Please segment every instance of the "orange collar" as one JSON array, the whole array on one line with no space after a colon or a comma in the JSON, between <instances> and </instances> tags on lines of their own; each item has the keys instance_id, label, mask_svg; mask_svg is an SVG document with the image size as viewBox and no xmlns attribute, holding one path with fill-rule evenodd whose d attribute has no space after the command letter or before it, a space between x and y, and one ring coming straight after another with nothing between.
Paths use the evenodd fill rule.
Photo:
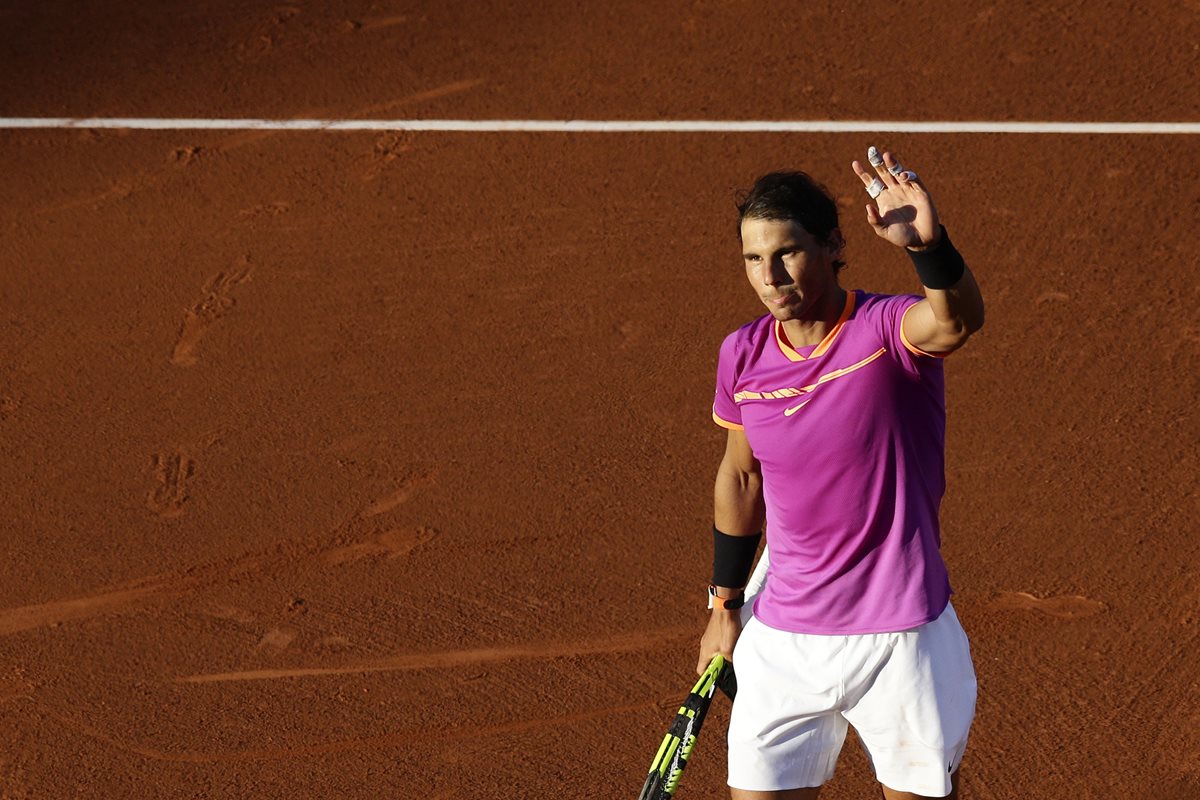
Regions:
<instances>
[{"instance_id":1,"label":"orange collar","mask_svg":"<svg viewBox=\"0 0 1200 800\"><path fill-rule=\"evenodd\" d=\"M855 308L857 293L854 289L847 292L846 303L838 320L834 326L807 357L797 352L791 345L787 338L781 322L774 320L774 327L775 339L780 350L791 362L802 361L821 356L827 351L840 332L844 324Z\"/></svg>"}]
</instances>

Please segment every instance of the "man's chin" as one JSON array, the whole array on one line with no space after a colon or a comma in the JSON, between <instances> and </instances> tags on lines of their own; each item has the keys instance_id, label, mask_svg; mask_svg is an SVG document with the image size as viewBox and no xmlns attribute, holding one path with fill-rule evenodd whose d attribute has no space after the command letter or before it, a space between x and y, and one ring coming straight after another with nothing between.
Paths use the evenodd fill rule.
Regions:
<instances>
[{"instance_id":1,"label":"man's chin","mask_svg":"<svg viewBox=\"0 0 1200 800\"><path fill-rule=\"evenodd\" d=\"M774 319L781 322L789 321L797 318L794 306L788 305L780 306L767 306L769 312Z\"/></svg>"}]
</instances>

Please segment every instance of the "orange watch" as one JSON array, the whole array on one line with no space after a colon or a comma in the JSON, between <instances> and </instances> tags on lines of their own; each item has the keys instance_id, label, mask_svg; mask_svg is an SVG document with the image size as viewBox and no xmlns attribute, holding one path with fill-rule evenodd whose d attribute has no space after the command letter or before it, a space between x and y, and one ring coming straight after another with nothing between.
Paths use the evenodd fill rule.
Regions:
<instances>
[{"instance_id":1,"label":"orange watch","mask_svg":"<svg viewBox=\"0 0 1200 800\"><path fill-rule=\"evenodd\" d=\"M745 598L744 591L739 591L735 597L723 598L717 595L717 587L709 584L708 591L709 602L708 607L711 609L734 610L742 608L745 602Z\"/></svg>"}]
</instances>

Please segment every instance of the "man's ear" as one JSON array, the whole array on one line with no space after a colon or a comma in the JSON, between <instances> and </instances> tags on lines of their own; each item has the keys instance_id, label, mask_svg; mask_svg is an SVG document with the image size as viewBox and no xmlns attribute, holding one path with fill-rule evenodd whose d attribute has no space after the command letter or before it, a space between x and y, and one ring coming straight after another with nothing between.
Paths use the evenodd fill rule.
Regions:
<instances>
[{"instance_id":1,"label":"man's ear","mask_svg":"<svg viewBox=\"0 0 1200 800\"><path fill-rule=\"evenodd\" d=\"M834 228L830 233L827 239L825 246L829 249L835 260L840 259L845 246L845 240L839 228Z\"/></svg>"}]
</instances>

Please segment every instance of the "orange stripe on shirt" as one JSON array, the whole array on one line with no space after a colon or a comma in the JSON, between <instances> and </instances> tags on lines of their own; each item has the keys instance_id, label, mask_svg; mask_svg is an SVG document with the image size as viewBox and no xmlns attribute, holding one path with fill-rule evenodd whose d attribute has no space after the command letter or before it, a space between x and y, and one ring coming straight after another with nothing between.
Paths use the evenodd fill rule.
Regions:
<instances>
[{"instance_id":1,"label":"orange stripe on shirt","mask_svg":"<svg viewBox=\"0 0 1200 800\"><path fill-rule=\"evenodd\" d=\"M734 399L738 403L748 400L771 399L780 399L794 397L813 391L817 386L859 370L886 353L886 348L881 347L871 355L849 366L832 371L819 377L817 381L805 386L796 388L790 387L781 389L758 392L745 391L735 394Z\"/></svg>"},{"instance_id":2,"label":"orange stripe on shirt","mask_svg":"<svg viewBox=\"0 0 1200 800\"><path fill-rule=\"evenodd\" d=\"M715 423L724 428L731 430L744 430L744 426L742 425L725 420L718 416L714 408L712 416Z\"/></svg>"}]
</instances>

